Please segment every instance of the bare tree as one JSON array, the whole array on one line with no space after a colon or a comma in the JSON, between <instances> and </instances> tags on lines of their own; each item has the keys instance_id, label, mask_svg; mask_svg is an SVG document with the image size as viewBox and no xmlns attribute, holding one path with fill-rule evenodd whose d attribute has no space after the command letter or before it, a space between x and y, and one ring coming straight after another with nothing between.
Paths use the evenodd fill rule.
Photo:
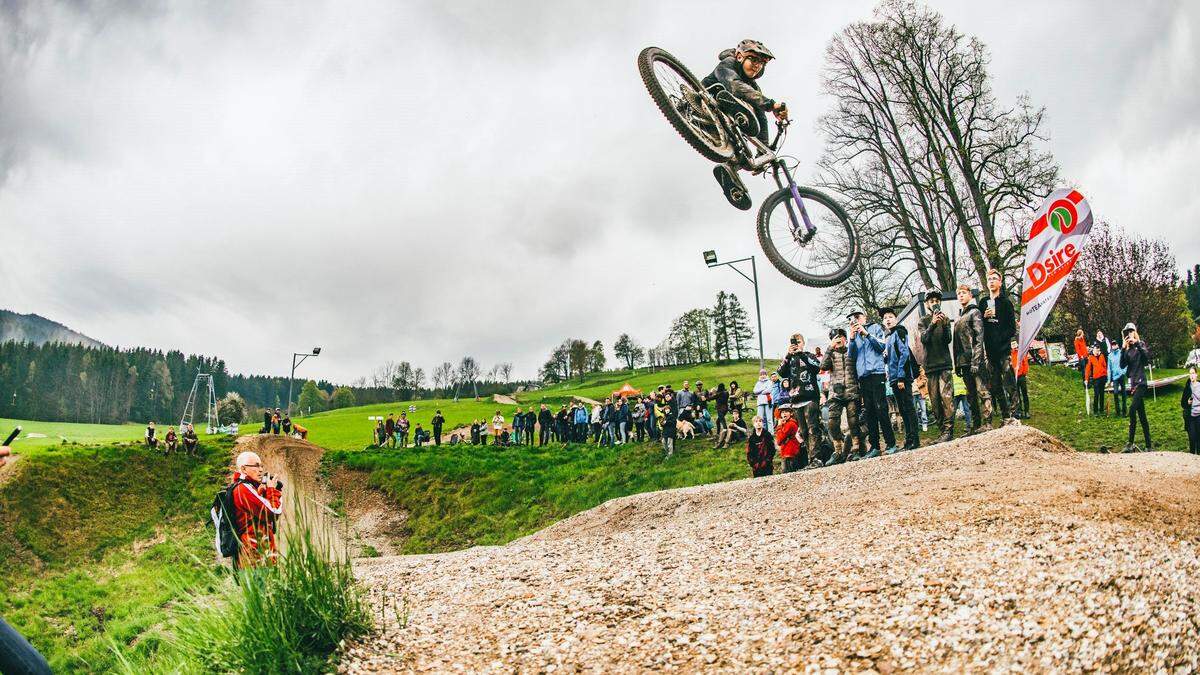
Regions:
<instances>
[{"instance_id":1,"label":"bare tree","mask_svg":"<svg viewBox=\"0 0 1200 675\"><path fill-rule=\"evenodd\" d=\"M481 373L481 369L477 361L471 356L464 356L461 360L457 370L457 384L461 385L474 383L477 382Z\"/></svg>"},{"instance_id":2,"label":"bare tree","mask_svg":"<svg viewBox=\"0 0 1200 675\"><path fill-rule=\"evenodd\" d=\"M934 12L909 0L884 0L871 21L852 24L833 39L827 50L824 89L836 99L835 107L818 123L828 140L827 151L819 163L821 183L839 194L863 237L862 260L872 269L846 283L858 288L832 294L831 299L867 305L882 304L885 296L862 297L866 280L885 279L868 290L905 297L923 288L952 288L960 276L975 277L982 286L989 266L999 268L1016 281L1025 248L1024 225L1057 180L1058 167L1049 153L1041 150L1044 112L1021 96L1011 108L998 104L991 90L986 47L977 39L964 35Z\"/></svg>"},{"instance_id":3,"label":"bare tree","mask_svg":"<svg viewBox=\"0 0 1200 675\"><path fill-rule=\"evenodd\" d=\"M504 362L499 365L499 373L504 379L505 384L507 384L511 381L511 377L513 369L513 364L510 362Z\"/></svg>"},{"instance_id":4,"label":"bare tree","mask_svg":"<svg viewBox=\"0 0 1200 675\"><path fill-rule=\"evenodd\" d=\"M370 377L370 386L378 388L387 388L394 387L399 365L396 362L388 361L374 369Z\"/></svg>"},{"instance_id":5,"label":"bare tree","mask_svg":"<svg viewBox=\"0 0 1200 675\"><path fill-rule=\"evenodd\" d=\"M435 389L446 389L453 383L454 371L453 365L449 362L443 362L434 369L433 374L433 384Z\"/></svg>"},{"instance_id":6,"label":"bare tree","mask_svg":"<svg viewBox=\"0 0 1200 675\"><path fill-rule=\"evenodd\" d=\"M1119 340L1121 328L1129 321L1136 324L1142 337L1151 345L1153 353L1168 365L1181 362L1188 348L1192 322L1180 281L1175 257L1166 241L1126 234L1102 221L1090 233L1077 265L1063 290L1058 306L1078 328L1082 328L1090 341L1096 330L1102 330L1110 339Z\"/></svg>"}]
</instances>

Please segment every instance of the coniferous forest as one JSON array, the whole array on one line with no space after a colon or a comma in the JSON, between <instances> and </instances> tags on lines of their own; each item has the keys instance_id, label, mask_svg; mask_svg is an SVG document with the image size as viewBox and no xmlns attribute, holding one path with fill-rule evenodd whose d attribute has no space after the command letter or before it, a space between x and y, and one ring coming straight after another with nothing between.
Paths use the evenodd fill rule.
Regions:
<instances>
[{"instance_id":1,"label":"coniferous forest","mask_svg":"<svg viewBox=\"0 0 1200 675\"><path fill-rule=\"evenodd\" d=\"M181 415L197 372L211 373L218 398L229 392L238 392L252 407L285 406L288 390L288 377L252 375L230 375L222 358L143 348L124 349L56 343L0 342L0 417L66 422L115 423L171 420ZM356 402L363 404L396 400L396 392L390 389L370 387L354 387L353 391ZM331 395L336 386L328 381L317 381L318 388ZM304 380L297 378L292 397L299 393ZM202 410L205 392L199 392L198 397Z\"/></svg>"}]
</instances>

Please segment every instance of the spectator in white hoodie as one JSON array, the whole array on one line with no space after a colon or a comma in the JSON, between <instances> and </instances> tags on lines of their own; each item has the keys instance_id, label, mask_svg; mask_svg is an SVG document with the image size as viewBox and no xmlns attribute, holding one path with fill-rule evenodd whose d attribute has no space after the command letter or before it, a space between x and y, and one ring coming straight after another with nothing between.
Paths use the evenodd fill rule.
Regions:
<instances>
[{"instance_id":1,"label":"spectator in white hoodie","mask_svg":"<svg viewBox=\"0 0 1200 675\"><path fill-rule=\"evenodd\" d=\"M757 381L754 386L753 391L756 397L757 414L763 418L769 432L774 433L774 428L773 403L771 397L771 393L773 384L769 377L767 369L760 369L759 376Z\"/></svg>"}]
</instances>

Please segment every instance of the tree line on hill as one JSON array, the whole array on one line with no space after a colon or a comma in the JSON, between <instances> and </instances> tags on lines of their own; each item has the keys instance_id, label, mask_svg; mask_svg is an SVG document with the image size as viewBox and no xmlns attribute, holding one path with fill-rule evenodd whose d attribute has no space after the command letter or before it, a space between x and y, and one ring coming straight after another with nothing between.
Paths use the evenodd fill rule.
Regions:
<instances>
[{"instance_id":1,"label":"tree line on hill","mask_svg":"<svg viewBox=\"0 0 1200 675\"><path fill-rule=\"evenodd\" d=\"M747 311L733 292L720 291L712 308L692 308L673 320L666 336L654 347L643 347L627 333L620 334L613 346L613 352L626 369L632 369L644 364L652 368L745 358L756 352L751 347L755 336ZM555 347L539 371L542 382L554 383L566 381L574 377L582 380L585 374L603 371L607 364L604 346L601 340L589 341L570 337Z\"/></svg>"},{"instance_id":2,"label":"tree line on hill","mask_svg":"<svg viewBox=\"0 0 1200 675\"><path fill-rule=\"evenodd\" d=\"M289 386L286 376L230 375L223 359L143 348L123 349L51 342L43 344L11 341L0 343L0 417L65 422L109 423L169 421L181 415L197 372L211 373L218 398L235 391L245 400L246 417L265 407L284 407ZM395 389L370 386L340 387L323 380L312 383L330 405L388 402L398 399ZM198 392L199 406L202 410L206 392Z\"/></svg>"}]
</instances>

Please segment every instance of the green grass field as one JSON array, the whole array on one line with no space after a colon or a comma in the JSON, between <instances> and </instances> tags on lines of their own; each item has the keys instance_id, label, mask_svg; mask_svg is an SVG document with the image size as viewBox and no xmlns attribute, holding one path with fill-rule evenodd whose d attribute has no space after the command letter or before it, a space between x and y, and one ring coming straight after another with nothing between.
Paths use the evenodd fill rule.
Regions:
<instances>
[{"instance_id":1,"label":"green grass field","mask_svg":"<svg viewBox=\"0 0 1200 675\"><path fill-rule=\"evenodd\" d=\"M1086 415L1081 377L1076 371L1056 366L1032 366L1027 378L1033 415L1026 423L1060 438L1079 451L1097 451L1102 444L1119 451L1127 440L1128 418L1114 416L1111 394L1105 396L1108 413L1105 417ZM1179 402L1183 384L1177 383L1158 389L1156 395L1146 395L1146 410L1155 450L1187 451L1188 441L1183 425ZM1155 377L1158 378L1185 372L1177 369L1155 369ZM1135 439L1135 444L1142 445L1140 424Z\"/></svg>"},{"instance_id":2,"label":"green grass field","mask_svg":"<svg viewBox=\"0 0 1200 675\"><path fill-rule=\"evenodd\" d=\"M144 426L137 424L100 424L49 422L0 418L0 436L7 436L12 429L18 425L22 427L21 435L14 443L13 448L15 452L58 446L66 444L94 445L128 441L140 441L144 434Z\"/></svg>"},{"instance_id":3,"label":"green grass field","mask_svg":"<svg viewBox=\"0 0 1200 675\"><path fill-rule=\"evenodd\" d=\"M649 443L600 448L589 444L551 444L541 447L446 446L401 452L385 450L327 452L327 464L364 472L369 485L385 492L397 505L407 511L405 553L422 553L453 550L475 545L502 544L608 500L630 494L730 480L748 476L742 447L714 451L708 438L678 443L675 455L668 459L657 444Z\"/></svg>"},{"instance_id":4,"label":"green grass field","mask_svg":"<svg viewBox=\"0 0 1200 675\"><path fill-rule=\"evenodd\" d=\"M121 424L101 424L50 422L0 418L0 442L16 426L22 426L21 434L11 447L14 453L32 456L74 446L86 446L125 443L143 444L145 425L133 423ZM160 441L165 434L168 426L177 422L157 423ZM197 428L201 440L212 440L219 436L205 434Z\"/></svg>"}]
</instances>

